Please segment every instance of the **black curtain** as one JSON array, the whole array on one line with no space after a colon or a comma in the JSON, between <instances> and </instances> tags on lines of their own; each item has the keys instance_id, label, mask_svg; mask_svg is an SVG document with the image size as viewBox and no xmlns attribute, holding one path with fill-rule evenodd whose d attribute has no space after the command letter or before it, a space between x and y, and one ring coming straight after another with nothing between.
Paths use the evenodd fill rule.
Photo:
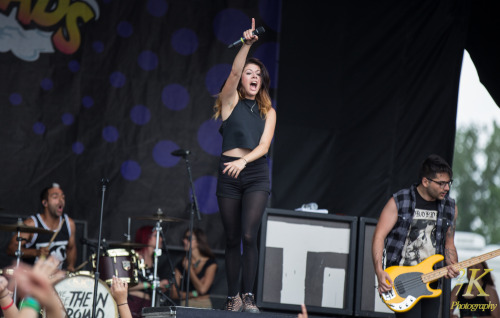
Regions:
<instances>
[{"instance_id":1,"label":"black curtain","mask_svg":"<svg viewBox=\"0 0 500 318\"><path fill-rule=\"evenodd\" d=\"M361 216L377 217L392 193L417 181L418 168L425 157L432 153L440 154L451 164L453 155L459 78L469 19L470 1L354 1L316 2L307 6L287 1L283 2L282 38L279 75L280 79L278 123L274 153L273 180L273 207L293 209L304 203L314 201L331 213Z\"/></svg>"}]
</instances>

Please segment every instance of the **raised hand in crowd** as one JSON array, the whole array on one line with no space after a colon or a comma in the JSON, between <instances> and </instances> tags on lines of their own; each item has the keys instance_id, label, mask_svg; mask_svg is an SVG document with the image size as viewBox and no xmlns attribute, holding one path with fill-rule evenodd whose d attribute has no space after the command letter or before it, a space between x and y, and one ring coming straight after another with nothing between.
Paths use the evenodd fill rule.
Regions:
<instances>
[{"instance_id":1,"label":"raised hand in crowd","mask_svg":"<svg viewBox=\"0 0 500 318\"><path fill-rule=\"evenodd\" d=\"M66 313L58 295L53 286L53 284L64 277L64 273L58 270L59 262L52 255L46 259L41 259L33 266L24 263L20 263L18 268L15 269L13 276L16 280L20 297L25 297L19 306L19 318L37 317L42 307L45 309L47 317L54 318L61 318L66 317Z\"/></svg>"},{"instance_id":2,"label":"raised hand in crowd","mask_svg":"<svg viewBox=\"0 0 500 318\"><path fill-rule=\"evenodd\" d=\"M127 301L128 291L128 284L124 281L117 277L113 276L111 288L111 293L117 305L120 317L123 318L133 318Z\"/></svg>"},{"instance_id":3,"label":"raised hand in crowd","mask_svg":"<svg viewBox=\"0 0 500 318\"><path fill-rule=\"evenodd\" d=\"M8 281L4 276L0 276L0 304L3 314L5 318L14 318L18 316L18 309L12 297L12 293L9 291L8 286Z\"/></svg>"}]
</instances>

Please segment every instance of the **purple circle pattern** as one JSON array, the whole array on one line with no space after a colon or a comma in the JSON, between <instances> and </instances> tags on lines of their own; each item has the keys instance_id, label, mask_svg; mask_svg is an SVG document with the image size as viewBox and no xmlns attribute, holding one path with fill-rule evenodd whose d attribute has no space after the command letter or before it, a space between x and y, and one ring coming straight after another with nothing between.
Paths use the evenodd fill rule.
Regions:
<instances>
[{"instance_id":1,"label":"purple circle pattern","mask_svg":"<svg viewBox=\"0 0 500 318\"><path fill-rule=\"evenodd\" d=\"M84 146L82 143L77 141L78 142L74 142L72 146L72 150L75 154L79 155L79 154L83 153L85 147Z\"/></svg>"},{"instance_id":2,"label":"purple circle pattern","mask_svg":"<svg viewBox=\"0 0 500 318\"><path fill-rule=\"evenodd\" d=\"M137 180L140 177L141 173L141 168L139 164L135 161L131 160L127 160L122 163L120 171L124 179L131 181Z\"/></svg>"},{"instance_id":3,"label":"purple circle pattern","mask_svg":"<svg viewBox=\"0 0 500 318\"><path fill-rule=\"evenodd\" d=\"M64 125L68 126L72 124L73 124L74 120L74 116L73 115L69 113L66 113L62 115L62 118L61 118Z\"/></svg>"},{"instance_id":4,"label":"purple circle pattern","mask_svg":"<svg viewBox=\"0 0 500 318\"><path fill-rule=\"evenodd\" d=\"M104 50L104 43L100 41L94 41L92 44L92 46L93 50L97 53L102 53Z\"/></svg>"},{"instance_id":5,"label":"purple circle pattern","mask_svg":"<svg viewBox=\"0 0 500 318\"><path fill-rule=\"evenodd\" d=\"M147 11L153 16L157 17L161 17L165 15L168 9L168 3L164 0L148 0L147 7Z\"/></svg>"},{"instance_id":6,"label":"purple circle pattern","mask_svg":"<svg viewBox=\"0 0 500 318\"><path fill-rule=\"evenodd\" d=\"M48 78L44 78L41 82L40 84L42 89L46 91L51 90L53 87L53 82L52 80Z\"/></svg>"},{"instance_id":7,"label":"purple circle pattern","mask_svg":"<svg viewBox=\"0 0 500 318\"><path fill-rule=\"evenodd\" d=\"M18 93L12 93L9 97L9 99L10 103L14 106L16 106L22 103L22 96Z\"/></svg>"},{"instance_id":8,"label":"purple circle pattern","mask_svg":"<svg viewBox=\"0 0 500 318\"><path fill-rule=\"evenodd\" d=\"M129 22L123 21L119 23L118 24L117 29L118 35L124 38L126 38L130 37L133 33L133 27Z\"/></svg>"},{"instance_id":9,"label":"purple circle pattern","mask_svg":"<svg viewBox=\"0 0 500 318\"><path fill-rule=\"evenodd\" d=\"M118 88L119 88L125 85L126 79L125 75L122 73L118 71L114 72L110 75L110 84L115 87Z\"/></svg>"},{"instance_id":10,"label":"purple circle pattern","mask_svg":"<svg viewBox=\"0 0 500 318\"><path fill-rule=\"evenodd\" d=\"M138 63L141 68L146 71L149 71L154 69L157 68L157 67L159 63L157 55L154 52L146 50L146 51L141 52L138 57Z\"/></svg>"},{"instance_id":11,"label":"purple circle pattern","mask_svg":"<svg viewBox=\"0 0 500 318\"><path fill-rule=\"evenodd\" d=\"M89 108L93 106L94 105L94 101L92 97L88 96L84 96L82 99L82 104L85 108Z\"/></svg>"},{"instance_id":12,"label":"purple circle pattern","mask_svg":"<svg viewBox=\"0 0 500 318\"><path fill-rule=\"evenodd\" d=\"M108 142L115 142L117 141L119 137L119 133L117 128L113 126L108 126L103 129L102 134L103 139L107 141Z\"/></svg>"},{"instance_id":13,"label":"purple circle pattern","mask_svg":"<svg viewBox=\"0 0 500 318\"><path fill-rule=\"evenodd\" d=\"M177 111L184 109L188 105L189 101L189 95L186 89L182 85L178 84L170 84L165 87L162 91L161 98L163 103L167 108L172 110Z\"/></svg>"},{"instance_id":14,"label":"purple circle pattern","mask_svg":"<svg viewBox=\"0 0 500 318\"><path fill-rule=\"evenodd\" d=\"M130 117L133 122L138 125L144 125L148 123L150 121L151 117L151 113L149 109L146 106L142 105L136 105L131 109L130 113Z\"/></svg>"},{"instance_id":15,"label":"purple circle pattern","mask_svg":"<svg viewBox=\"0 0 500 318\"><path fill-rule=\"evenodd\" d=\"M182 28L173 33L171 43L175 51L182 55L186 56L192 54L197 50L198 46L198 38L195 32L191 30L186 28Z\"/></svg>"},{"instance_id":16,"label":"purple circle pattern","mask_svg":"<svg viewBox=\"0 0 500 318\"><path fill-rule=\"evenodd\" d=\"M214 28L214 32L218 40L228 45L232 43L238 39L242 37L243 32L251 27L251 19L244 13L240 10L230 8L223 10L216 15L213 26Z\"/></svg>"},{"instance_id":17,"label":"purple circle pattern","mask_svg":"<svg viewBox=\"0 0 500 318\"><path fill-rule=\"evenodd\" d=\"M36 122L33 126L32 128L35 134L40 135L44 134L46 128L44 124L40 122Z\"/></svg>"},{"instance_id":18,"label":"purple circle pattern","mask_svg":"<svg viewBox=\"0 0 500 318\"><path fill-rule=\"evenodd\" d=\"M231 70L231 64L217 64L209 69L205 78L205 84L209 93L213 96L219 93L222 85L227 78Z\"/></svg>"},{"instance_id":19,"label":"purple circle pattern","mask_svg":"<svg viewBox=\"0 0 500 318\"><path fill-rule=\"evenodd\" d=\"M80 64L79 62L75 60L72 60L68 63L68 67L71 72L75 73L79 71L80 69Z\"/></svg>"},{"instance_id":20,"label":"purple circle pattern","mask_svg":"<svg viewBox=\"0 0 500 318\"><path fill-rule=\"evenodd\" d=\"M211 119L206 121L199 127L197 135L197 139L200 146L203 150L211 155L218 156L220 155L222 146L222 137L218 130L221 124L221 120L215 120Z\"/></svg>"},{"instance_id":21,"label":"purple circle pattern","mask_svg":"<svg viewBox=\"0 0 500 318\"><path fill-rule=\"evenodd\" d=\"M199 206L200 210L203 214L213 214L219 211L218 206L216 193L217 183L217 178L213 176L203 176L194 181L194 185Z\"/></svg>"},{"instance_id":22,"label":"purple circle pattern","mask_svg":"<svg viewBox=\"0 0 500 318\"><path fill-rule=\"evenodd\" d=\"M156 163L162 167L171 167L176 165L180 161L180 157L171 156L171 152L180 148L177 144L172 141L168 140L159 141L155 146L153 150L153 157Z\"/></svg>"}]
</instances>

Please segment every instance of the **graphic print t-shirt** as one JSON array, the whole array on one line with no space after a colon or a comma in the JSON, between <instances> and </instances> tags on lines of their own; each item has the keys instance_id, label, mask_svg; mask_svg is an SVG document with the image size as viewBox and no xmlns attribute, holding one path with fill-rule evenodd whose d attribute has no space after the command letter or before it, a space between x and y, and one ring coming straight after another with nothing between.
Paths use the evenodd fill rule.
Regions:
<instances>
[{"instance_id":1,"label":"graphic print t-shirt","mask_svg":"<svg viewBox=\"0 0 500 318\"><path fill-rule=\"evenodd\" d=\"M437 216L438 210L437 212L438 201L425 201L416 190L416 206L412 221L402 252L402 256L400 265L405 266L411 266L416 265L424 260L428 257L436 253L436 245L435 236Z\"/></svg>"}]
</instances>

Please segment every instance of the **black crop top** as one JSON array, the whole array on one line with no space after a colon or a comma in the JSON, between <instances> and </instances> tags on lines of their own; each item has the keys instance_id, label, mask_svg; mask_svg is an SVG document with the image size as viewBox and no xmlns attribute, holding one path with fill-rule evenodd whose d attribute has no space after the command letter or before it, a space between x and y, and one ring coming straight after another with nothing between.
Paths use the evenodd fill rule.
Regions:
<instances>
[{"instance_id":1,"label":"black crop top","mask_svg":"<svg viewBox=\"0 0 500 318\"><path fill-rule=\"evenodd\" d=\"M242 148L253 149L257 147L259 143L264 130L265 123L265 119L261 117L256 101L245 99L238 101L231 114L222 124L219 130L223 138L222 147L222 152L236 148Z\"/></svg>"}]
</instances>

